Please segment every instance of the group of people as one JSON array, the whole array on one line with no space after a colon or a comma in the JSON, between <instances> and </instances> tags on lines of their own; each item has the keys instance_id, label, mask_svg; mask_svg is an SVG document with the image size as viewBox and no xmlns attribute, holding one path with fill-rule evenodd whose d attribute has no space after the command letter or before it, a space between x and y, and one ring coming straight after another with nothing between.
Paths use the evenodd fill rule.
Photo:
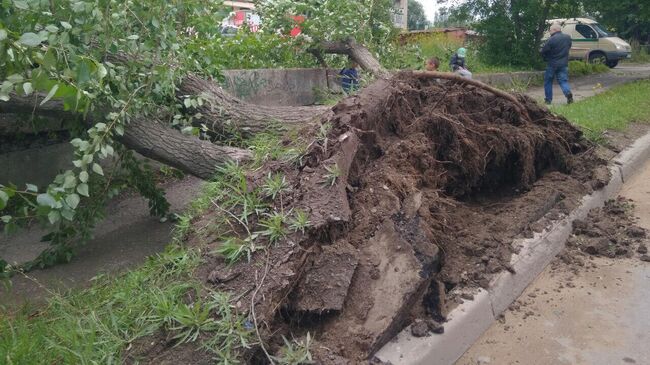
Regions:
<instances>
[{"instance_id":1,"label":"group of people","mask_svg":"<svg viewBox=\"0 0 650 365\"><path fill-rule=\"evenodd\" d=\"M472 74L468 69L466 65L466 58L467 50L461 47L453 54L450 60L449 66L451 71L463 77L471 79L472 78ZM440 60L436 57L432 57L426 61L425 66L426 71L438 71L440 66Z\"/></svg>"},{"instance_id":2,"label":"group of people","mask_svg":"<svg viewBox=\"0 0 650 365\"><path fill-rule=\"evenodd\" d=\"M339 73L343 90L348 94L355 91L359 88L359 75L357 70L358 64L354 61L350 59L348 66L342 69ZM468 69L466 65L466 60L467 50L464 48L459 48L451 57L449 65L451 70L462 77L472 78L472 74ZM425 69L428 71L438 71L440 64L438 57L432 57L425 62Z\"/></svg>"},{"instance_id":3,"label":"group of people","mask_svg":"<svg viewBox=\"0 0 650 365\"><path fill-rule=\"evenodd\" d=\"M557 80L569 104L573 102L573 96L568 81L568 68L569 54L572 44L572 40L570 36L561 32L562 26L556 23L551 25L550 30L551 36L541 49L541 54L543 58L547 63L547 67L544 78L545 100L546 104L551 104L553 97L553 79ZM359 77L357 69L358 64L351 60L348 66L340 71L339 75L341 80L343 90L348 94L355 91L359 88ZM452 56L449 64L451 71L465 78L472 78L472 74L468 69L466 62L467 49L460 47ZM436 57L432 57L425 62L425 69L428 71L438 71L440 66L440 60Z\"/></svg>"}]
</instances>

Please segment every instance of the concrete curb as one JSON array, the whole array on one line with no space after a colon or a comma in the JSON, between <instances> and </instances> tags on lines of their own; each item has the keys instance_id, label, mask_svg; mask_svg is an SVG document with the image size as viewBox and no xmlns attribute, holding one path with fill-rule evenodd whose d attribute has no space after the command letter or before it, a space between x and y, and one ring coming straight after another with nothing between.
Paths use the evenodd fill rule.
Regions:
<instances>
[{"instance_id":1,"label":"concrete curb","mask_svg":"<svg viewBox=\"0 0 650 365\"><path fill-rule=\"evenodd\" d=\"M565 218L550 225L546 230L532 238L516 242L521 248L518 254L513 256L511 263L517 273L504 272L493 278L487 291L481 289L473 301L466 302L453 310L449 315L449 320L445 324L445 334L421 338L413 337L408 329L403 331L396 338L381 349L375 356L381 360L395 365L408 364L447 365L452 364L490 327L494 320L514 302L531 282L536 278L563 248L572 231L572 222L577 219L584 219L591 209L602 206L606 200L613 198L618 194L624 182L640 168L650 157L650 132L637 140L615 158L610 168L611 178L608 184L602 189L582 198L581 204Z\"/></svg>"}]
</instances>

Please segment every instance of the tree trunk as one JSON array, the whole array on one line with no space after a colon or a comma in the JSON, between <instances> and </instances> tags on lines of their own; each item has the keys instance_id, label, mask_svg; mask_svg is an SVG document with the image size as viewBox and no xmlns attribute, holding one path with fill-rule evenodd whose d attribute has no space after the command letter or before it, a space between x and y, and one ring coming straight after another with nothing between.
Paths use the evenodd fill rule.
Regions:
<instances>
[{"instance_id":1,"label":"tree trunk","mask_svg":"<svg viewBox=\"0 0 650 365\"><path fill-rule=\"evenodd\" d=\"M207 141L185 135L158 121L147 122L136 118L130 122L123 136L117 139L127 147L145 156L201 178L208 179L213 177L217 167L229 161L243 162L252 159L252 154L249 150L217 145Z\"/></svg>"},{"instance_id":2,"label":"tree trunk","mask_svg":"<svg viewBox=\"0 0 650 365\"><path fill-rule=\"evenodd\" d=\"M330 110L329 106L266 106L251 104L234 97L227 93L223 88L213 81L203 79L194 75L189 75L182 82L177 96L181 101L189 96L199 96L207 102L202 106L197 108L192 112L199 112L203 117L195 121L196 126L204 124L212 131L222 134L230 134L234 132L244 135L252 135L276 127L299 127L310 123Z\"/></svg>"},{"instance_id":3,"label":"tree trunk","mask_svg":"<svg viewBox=\"0 0 650 365\"><path fill-rule=\"evenodd\" d=\"M116 139L127 147L147 157L179 169L183 171L201 178L208 179L213 176L216 166L228 161L244 162L252 157L252 153L248 150L216 145L208 141L202 140L196 137L185 135L160 121L135 118L126 126L124 136L116 136ZM73 119L80 118L79 114L63 110L63 102L59 100L51 100L42 105L38 105L45 95L37 94L27 97L12 94L9 102L0 102L0 114L11 114L34 115L64 119ZM85 121L88 125L93 123L90 117Z\"/></svg>"}]
</instances>

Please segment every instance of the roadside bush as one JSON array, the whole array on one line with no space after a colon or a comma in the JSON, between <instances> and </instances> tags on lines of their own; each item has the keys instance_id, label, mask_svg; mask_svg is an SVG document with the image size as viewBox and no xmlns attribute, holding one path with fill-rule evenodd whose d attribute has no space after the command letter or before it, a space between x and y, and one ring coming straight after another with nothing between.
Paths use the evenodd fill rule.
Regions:
<instances>
[{"instance_id":1,"label":"roadside bush","mask_svg":"<svg viewBox=\"0 0 650 365\"><path fill-rule=\"evenodd\" d=\"M459 39L452 38L443 33L422 33L422 34L410 39L408 43L399 46L396 51L382 58L382 62L387 68L394 69L423 69L425 60L432 57L437 57L440 61L440 71L446 72L450 72L449 63L450 59L457 49L461 47L467 48L467 64L469 69L475 73L503 72L520 71L530 70L530 68L515 66L508 64L495 65L489 64L485 61L486 58L481 51L480 45L473 43L465 43Z\"/></svg>"},{"instance_id":2,"label":"roadside bush","mask_svg":"<svg viewBox=\"0 0 650 365\"><path fill-rule=\"evenodd\" d=\"M609 67L603 64L592 64L587 62L581 61L569 61L569 76L581 76L609 72Z\"/></svg>"},{"instance_id":3,"label":"roadside bush","mask_svg":"<svg viewBox=\"0 0 650 365\"><path fill-rule=\"evenodd\" d=\"M641 63L650 63L650 45L642 45L637 41L631 41L630 44L632 48L632 57L628 62Z\"/></svg>"}]
</instances>

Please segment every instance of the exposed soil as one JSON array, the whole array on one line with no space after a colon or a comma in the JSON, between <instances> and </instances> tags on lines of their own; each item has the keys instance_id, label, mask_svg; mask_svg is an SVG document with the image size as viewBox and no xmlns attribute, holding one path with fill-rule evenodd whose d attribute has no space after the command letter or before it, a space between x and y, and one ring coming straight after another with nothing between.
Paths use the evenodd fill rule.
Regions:
<instances>
[{"instance_id":1,"label":"exposed soil","mask_svg":"<svg viewBox=\"0 0 650 365\"><path fill-rule=\"evenodd\" d=\"M554 264L555 266L566 264L575 272L589 265L589 256L598 256L612 258L626 258L637 257L642 260L648 253L648 234L646 230L636 224L636 219L632 213L632 201L619 196L616 200L607 201L604 207L591 210L586 220L576 220L573 224L573 235L568 239L566 249L559 255Z\"/></svg>"},{"instance_id":2,"label":"exposed soil","mask_svg":"<svg viewBox=\"0 0 650 365\"><path fill-rule=\"evenodd\" d=\"M256 324L271 353L277 353L282 343L279 334L298 337L310 332L316 339L311 351L318 364L343 364L363 362L417 317L444 321L446 313L458 299L445 295L454 287L486 286L493 274L510 269L510 257L517 248L512 245L513 238L540 229L535 225L540 219L553 220L568 212L583 194L603 186L609 176L597 148L584 140L580 131L525 96L516 95L517 102L476 87L452 81L441 82L404 72L390 80L379 80L357 95L339 102L325 122L332 126L326 138L314 141L301 166L271 163L249 179L254 184L270 172L282 171L291 185L291 192L273 204L284 210L301 209L309 213L311 224L307 234L293 233L265 251L254 254L251 261L227 265L219 255L205 254L206 263L196 273L215 289L232 293L234 305ZM434 321L416 322L418 334L445 330ZM267 362L257 347L244 355L251 364ZM217 209L194 224L206 227L222 212ZM220 245L220 236L208 236L207 253ZM334 167L341 172L332 187L324 182ZM189 241L205 245L205 234Z\"/></svg>"}]
</instances>

